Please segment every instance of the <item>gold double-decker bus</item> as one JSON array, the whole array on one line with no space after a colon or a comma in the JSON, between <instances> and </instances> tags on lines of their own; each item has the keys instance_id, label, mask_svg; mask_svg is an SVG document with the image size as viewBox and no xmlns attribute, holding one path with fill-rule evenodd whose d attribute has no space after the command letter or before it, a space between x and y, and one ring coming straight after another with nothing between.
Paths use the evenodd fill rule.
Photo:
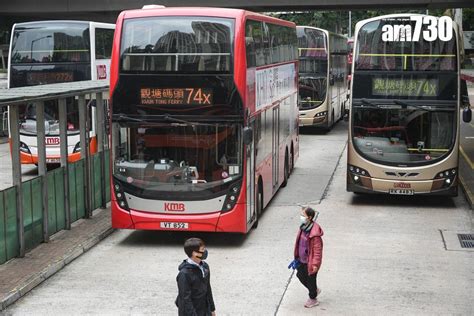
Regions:
<instances>
[{"instance_id":1,"label":"gold double-decker bus","mask_svg":"<svg viewBox=\"0 0 474 316\"><path fill-rule=\"evenodd\" d=\"M298 98L299 114L299 127L308 126L319 127L328 131L345 115L347 96L347 77L348 73L347 60L348 51L347 38L341 35L333 33L323 29L306 26L297 26L299 58L299 94Z\"/></svg>"},{"instance_id":2,"label":"gold double-decker bus","mask_svg":"<svg viewBox=\"0 0 474 316\"><path fill-rule=\"evenodd\" d=\"M458 44L461 37L457 25L449 19L422 15L406 14L397 14L378 17L362 21L356 25L354 59L352 67L353 77L350 92L351 103L348 152L347 181L347 191L359 193L383 193L403 195L428 194L457 196L460 107L460 48ZM433 26L439 21L440 36L433 40ZM417 30L423 35L416 39ZM416 25L416 20L425 22L420 25ZM434 23L423 24L427 21Z\"/></svg>"}]
</instances>

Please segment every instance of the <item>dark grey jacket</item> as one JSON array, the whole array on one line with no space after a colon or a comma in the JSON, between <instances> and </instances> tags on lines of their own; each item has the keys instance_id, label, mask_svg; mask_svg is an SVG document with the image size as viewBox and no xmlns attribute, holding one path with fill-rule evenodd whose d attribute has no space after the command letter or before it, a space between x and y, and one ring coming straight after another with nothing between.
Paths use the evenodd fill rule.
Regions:
<instances>
[{"instance_id":1,"label":"dark grey jacket","mask_svg":"<svg viewBox=\"0 0 474 316\"><path fill-rule=\"evenodd\" d=\"M211 312L215 311L215 307L210 282L210 272L208 264L204 262L201 263L205 272L204 278L201 270L198 266L191 264L184 260L179 267L179 272L177 276L178 296L175 302L178 308L179 316L206 316L211 315Z\"/></svg>"}]
</instances>

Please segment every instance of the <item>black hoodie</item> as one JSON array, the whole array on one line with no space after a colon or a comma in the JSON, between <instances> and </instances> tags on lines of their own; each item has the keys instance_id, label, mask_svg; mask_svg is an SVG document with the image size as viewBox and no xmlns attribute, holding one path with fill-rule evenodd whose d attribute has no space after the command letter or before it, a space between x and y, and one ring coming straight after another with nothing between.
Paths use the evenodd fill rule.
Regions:
<instances>
[{"instance_id":1,"label":"black hoodie","mask_svg":"<svg viewBox=\"0 0 474 316\"><path fill-rule=\"evenodd\" d=\"M210 272L208 264L203 261L201 263L205 273L204 277L201 269L197 265L191 264L184 260L178 268L179 272L177 276L178 292L178 296L176 300L176 304L178 308L178 312L180 316L209 316L215 309L210 282Z\"/></svg>"}]
</instances>

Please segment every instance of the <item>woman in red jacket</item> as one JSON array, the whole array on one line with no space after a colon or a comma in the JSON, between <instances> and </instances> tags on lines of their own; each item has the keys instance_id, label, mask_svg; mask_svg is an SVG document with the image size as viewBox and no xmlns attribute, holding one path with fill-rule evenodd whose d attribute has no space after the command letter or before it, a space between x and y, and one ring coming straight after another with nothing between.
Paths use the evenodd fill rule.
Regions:
<instances>
[{"instance_id":1,"label":"woman in red jacket","mask_svg":"<svg viewBox=\"0 0 474 316\"><path fill-rule=\"evenodd\" d=\"M294 256L300 263L297 269L297 276L300 281L309 291L309 298L304 306L308 308L316 306L319 304L317 297L321 291L317 286L317 274L320 268L322 261L323 242L321 237L323 236L323 230L315 221L315 217L316 211L308 207L302 210L300 218L301 222L300 228L297 235L294 251Z\"/></svg>"}]
</instances>

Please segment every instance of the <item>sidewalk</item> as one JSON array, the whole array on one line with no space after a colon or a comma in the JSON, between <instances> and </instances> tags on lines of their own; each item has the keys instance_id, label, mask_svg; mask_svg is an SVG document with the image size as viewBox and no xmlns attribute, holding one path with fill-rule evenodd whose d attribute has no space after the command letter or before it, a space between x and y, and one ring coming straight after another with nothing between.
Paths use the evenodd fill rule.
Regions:
<instances>
[{"instance_id":1,"label":"sidewalk","mask_svg":"<svg viewBox=\"0 0 474 316\"><path fill-rule=\"evenodd\" d=\"M324 231L324 251L323 260L317 283L322 291L318 298L320 305L313 308L304 308L308 293L293 272L277 311L276 316L312 315L473 315L472 290L474 249L461 248L456 233L468 233L472 231L471 214L463 198L459 197L453 200L443 199L400 199L383 196L358 196L345 192L346 155L345 153L335 173L326 198L318 205L311 205L321 212L317 219Z\"/></svg>"},{"instance_id":2,"label":"sidewalk","mask_svg":"<svg viewBox=\"0 0 474 316\"><path fill-rule=\"evenodd\" d=\"M12 304L27 293L60 270L75 259L98 243L114 231L111 227L110 212L110 208L95 210L92 219L82 219L72 224L72 229L69 231L63 230L54 235L49 243L43 243L26 254L25 258L16 258L0 266L0 311Z\"/></svg>"}]
</instances>

